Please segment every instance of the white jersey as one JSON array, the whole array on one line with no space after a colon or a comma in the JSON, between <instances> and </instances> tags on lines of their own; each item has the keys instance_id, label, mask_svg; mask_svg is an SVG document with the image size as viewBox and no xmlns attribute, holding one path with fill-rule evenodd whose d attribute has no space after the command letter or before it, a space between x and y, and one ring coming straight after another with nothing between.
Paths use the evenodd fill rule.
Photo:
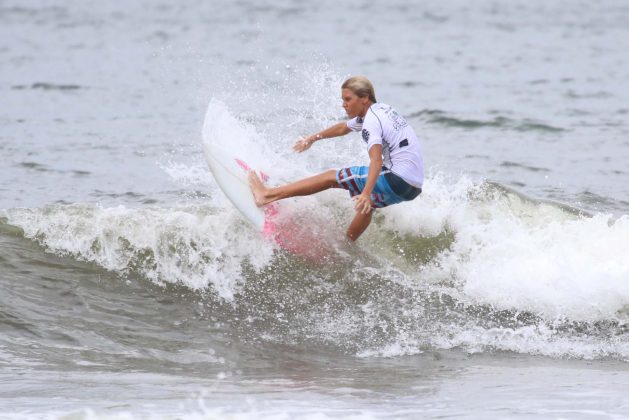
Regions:
<instances>
[{"instance_id":1,"label":"white jersey","mask_svg":"<svg viewBox=\"0 0 629 420\"><path fill-rule=\"evenodd\" d=\"M424 171L423 160L419 141L414 131L407 121L390 106L382 103L374 103L368 110L364 118L356 117L347 122L347 127L353 131L362 131L362 138L367 144L368 150L375 144L382 144L384 165L392 172L400 177L413 186L421 188L424 180Z\"/></svg>"}]
</instances>

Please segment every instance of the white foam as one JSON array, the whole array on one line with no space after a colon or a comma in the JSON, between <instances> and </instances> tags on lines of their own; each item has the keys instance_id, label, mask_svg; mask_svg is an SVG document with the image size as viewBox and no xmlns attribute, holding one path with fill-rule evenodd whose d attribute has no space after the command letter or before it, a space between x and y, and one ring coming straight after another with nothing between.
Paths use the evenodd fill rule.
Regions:
<instances>
[{"instance_id":1,"label":"white foam","mask_svg":"<svg viewBox=\"0 0 629 420\"><path fill-rule=\"evenodd\" d=\"M422 269L423 278L435 284L454 284L452 292L456 297L469 304L488 304L500 309L531 311L550 319L565 318L590 321L617 318L629 304L629 217L625 216L615 221L607 214L580 217L554 205L528 200L515 194L489 188L462 178L451 184L444 182L445 177L439 175L428 179L421 198L412 202L390 208L385 225L387 229L414 235L431 236L445 229L452 231L455 239L450 249L442 253L435 263Z\"/></svg>"},{"instance_id":2,"label":"white foam","mask_svg":"<svg viewBox=\"0 0 629 420\"><path fill-rule=\"evenodd\" d=\"M471 353L483 352L489 350L511 351L521 353L554 357L568 357L588 359L594 359L602 357L609 357L626 356L629 352L629 344L618 337L605 341L595 336L589 337L585 335L567 335L558 333L556 329L544 324L513 328L494 328L486 329L479 327L473 327L459 330L448 336L442 335L434 339L433 343L441 348L447 348L462 347Z\"/></svg>"},{"instance_id":3,"label":"white foam","mask_svg":"<svg viewBox=\"0 0 629 420\"><path fill-rule=\"evenodd\" d=\"M25 236L36 240L52 252L63 255L71 255L82 260L94 262L107 269L124 275L134 269L156 283L178 283L194 289L210 288L226 299L231 299L242 284L241 270L243 261L248 261L254 268L259 269L267 264L275 247L247 226L236 211L217 211L208 206L194 206L169 209L152 208L132 209L121 206L108 208L87 204L69 205L55 205L37 209L17 209L9 211L10 220L24 229Z\"/></svg>"}]
</instances>

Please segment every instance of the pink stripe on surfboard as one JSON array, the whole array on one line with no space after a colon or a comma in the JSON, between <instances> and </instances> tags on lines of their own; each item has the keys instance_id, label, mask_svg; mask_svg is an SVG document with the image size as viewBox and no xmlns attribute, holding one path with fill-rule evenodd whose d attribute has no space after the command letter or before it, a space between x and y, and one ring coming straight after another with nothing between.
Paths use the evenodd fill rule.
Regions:
<instances>
[{"instance_id":1,"label":"pink stripe on surfboard","mask_svg":"<svg viewBox=\"0 0 629 420\"><path fill-rule=\"evenodd\" d=\"M248 164L247 164L243 161L241 159L235 158L236 163L243 169L247 172L251 171L252 170ZM259 170L259 174L263 182L267 182L269 180L269 176L265 173Z\"/></svg>"}]
</instances>

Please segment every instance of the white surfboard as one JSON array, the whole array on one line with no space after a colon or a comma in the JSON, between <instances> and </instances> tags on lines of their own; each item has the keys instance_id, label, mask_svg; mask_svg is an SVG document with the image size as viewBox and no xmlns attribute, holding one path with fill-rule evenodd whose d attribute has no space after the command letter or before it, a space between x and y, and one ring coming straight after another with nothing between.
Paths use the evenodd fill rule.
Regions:
<instances>
[{"instance_id":1,"label":"white surfboard","mask_svg":"<svg viewBox=\"0 0 629 420\"><path fill-rule=\"evenodd\" d=\"M205 158L216 181L223 192L245 218L265 236L273 241L282 248L293 254L314 262L323 262L329 255L329 250L327 246L316 246L320 241L316 234L304 224L293 218L289 212L284 211L279 203L273 203L261 208L256 206L248 181L248 173L252 170L246 162L223 148L204 142L203 146ZM263 183L268 181L268 177L265 173L257 171Z\"/></svg>"},{"instance_id":2,"label":"white surfboard","mask_svg":"<svg viewBox=\"0 0 629 420\"><path fill-rule=\"evenodd\" d=\"M227 151L219 147L203 142L203 148L205 157L214 178L221 189L238 210L242 213L245 218L261 231L264 229L266 217L265 210L256 206L252 193L249 186L248 175L249 168L246 163Z\"/></svg>"}]
</instances>

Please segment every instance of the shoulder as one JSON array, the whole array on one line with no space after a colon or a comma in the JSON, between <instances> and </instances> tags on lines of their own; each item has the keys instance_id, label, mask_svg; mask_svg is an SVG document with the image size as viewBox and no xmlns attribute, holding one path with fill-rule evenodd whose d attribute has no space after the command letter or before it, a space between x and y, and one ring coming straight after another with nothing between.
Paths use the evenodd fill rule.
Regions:
<instances>
[{"instance_id":1,"label":"shoulder","mask_svg":"<svg viewBox=\"0 0 629 420\"><path fill-rule=\"evenodd\" d=\"M369 111L374 114L385 114L391 110L392 108L390 105L383 103L378 102L373 104L370 106Z\"/></svg>"},{"instance_id":2,"label":"shoulder","mask_svg":"<svg viewBox=\"0 0 629 420\"><path fill-rule=\"evenodd\" d=\"M377 125L381 127L385 118L387 114L387 110L390 109L390 106L380 103L373 103L369 108L365 116L364 120L364 124L369 126L372 125Z\"/></svg>"},{"instance_id":3,"label":"shoulder","mask_svg":"<svg viewBox=\"0 0 629 420\"><path fill-rule=\"evenodd\" d=\"M408 124L404 117L401 116L392 106L385 104L378 103L379 107L374 107L373 114L378 117L381 124L386 125L397 131L407 126Z\"/></svg>"},{"instance_id":4,"label":"shoulder","mask_svg":"<svg viewBox=\"0 0 629 420\"><path fill-rule=\"evenodd\" d=\"M386 104L380 103L375 103L370 106L365 116L365 120L370 119L375 119L380 120L388 115L392 111L392 107Z\"/></svg>"}]
</instances>

